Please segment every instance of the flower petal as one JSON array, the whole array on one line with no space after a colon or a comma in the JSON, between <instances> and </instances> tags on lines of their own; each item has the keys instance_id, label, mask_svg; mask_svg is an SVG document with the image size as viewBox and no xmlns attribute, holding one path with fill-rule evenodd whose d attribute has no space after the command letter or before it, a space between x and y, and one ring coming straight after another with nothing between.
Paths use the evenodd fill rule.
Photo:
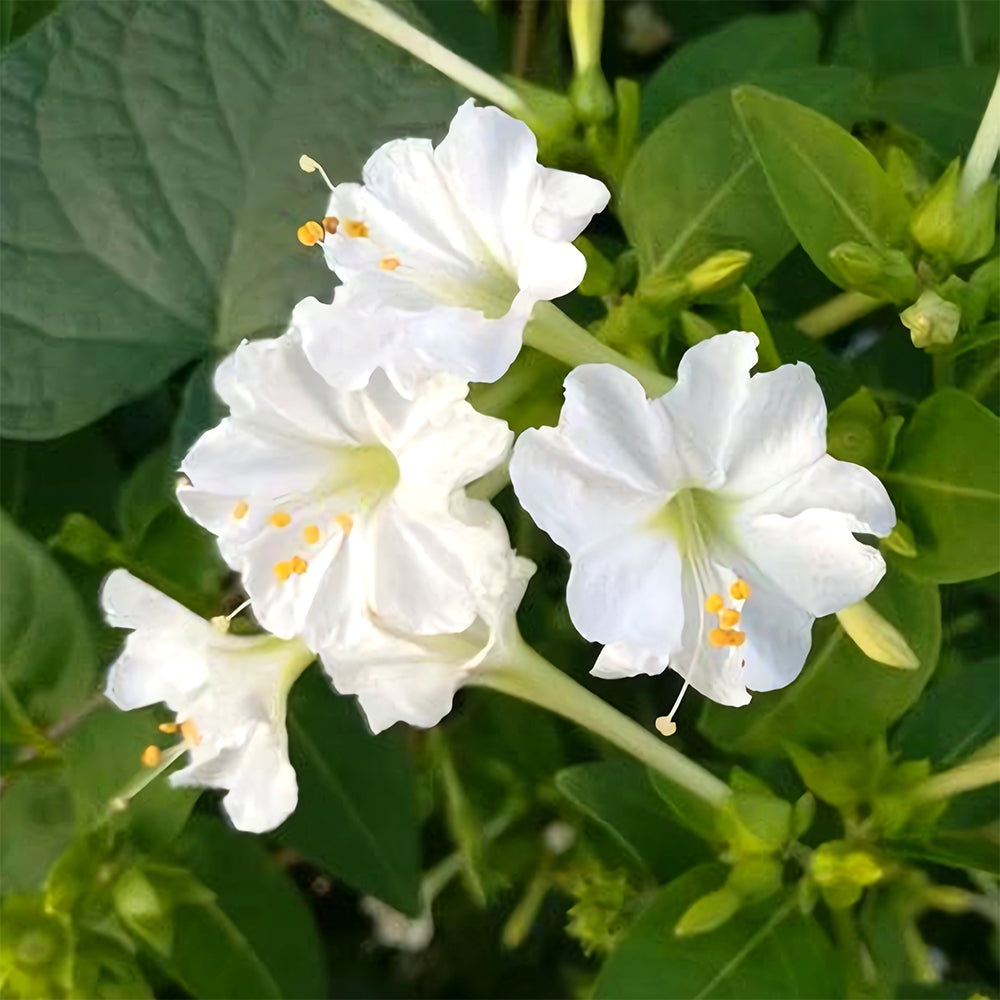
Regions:
<instances>
[{"instance_id":1,"label":"flower petal","mask_svg":"<svg viewBox=\"0 0 1000 1000\"><path fill-rule=\"evenodd\" d=\"M669 656L663 653L657 653L648 649L625 642L616 642L604 645L590 673L594 676L604 679L616 679L644 674L649 675L659 675L669 666Z\"/></svg>"},{"instance_id":2,"label":"flower petal","mask_svg":"<svg viewBox=\"0 0 1000 1000\"><path fill-rule=\"evenodd\" d=\"M534 230L536 234L549 240L572 240L578 237L594 216L605 209L610 199L610 191L603 183L586 175L549 168L542 168L542 195L534 224Z\"/></svg>"},{"instance_id":3,"label":"flower petal","mask_svg":"<svg viewBox=\"0 0 1000 1000\"><path fill-rule=\"evenodd\" d=\"M799 676L811 647L813 616L793 601L775 589L758 583L743 608L740 626L748 638L740 651L744 660L743 683L752 691L769 691L785 687Z\"/></svg>"}]
</instances>

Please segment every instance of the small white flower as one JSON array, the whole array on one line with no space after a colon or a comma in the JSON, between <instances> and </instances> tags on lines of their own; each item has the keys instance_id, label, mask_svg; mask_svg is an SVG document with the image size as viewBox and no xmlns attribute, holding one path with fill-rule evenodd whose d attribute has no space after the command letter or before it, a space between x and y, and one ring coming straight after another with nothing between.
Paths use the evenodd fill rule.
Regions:
<instances>
[{"instance_id":1,"label":"small white flower","mask_svg":"<svg viewBox=\"0 0 1000 1000\"><path fill-rule=\"evenodd\" d=\"M175 786L200 786L228 789L222 803L237 829L258 833L276 827L294 810L297 799L296 777L288 758L285 719L288 690L314 656L302 643L268 636L231 636L122 569L109 574L102 588L101 601L109 625L133 630L122 652L110 668L105 695L118 707L126 711L164 701L176 715L178 723L160 727L167 732L180 731L189 755L189 765L169 778ZM153 746L151 763L159 757Z\"/></svg>"},{"instance_id":2,"label":"small white flower","mask_svg":"<svg viewBox=\"0 0 1000 1000\"><path fill-rule=\"evenodd\" d=\"M266 629L286 639L300 634L313 649L355 641L364 615L375 612L394 628L420 634L459 632L470 626L480 611L473 581L504 570L510 543L501 518L489 504L467 498L461 488L503 461L512 438L505 422L478 414L465 400L467 384L446 376L425 382L415 399L405 400L379 372L364 391L335 391L313 370L293 332L276 339L243 344L218 369L215 386L232 413L194 445L181 466L191 483L178 487L179 500L190 515L218 536L222 556L240 573L258 619Z\"/></svg>"},{"instance_id":3,"label":"small white flower","mask_svg":"<svg viewBox=\"0 0 1000 1000\"><path fill-rule=\"evenodd\" d=\"M572 565L567 598L571 619L586 638L606 644L592 672L603 677L655 674L670 666L703 695L726 705L747 704L747 689L762 691L786 686L798 675L810 647L812 620L862 600L877 584L886 568L877 550L856 540L853 533L889 534L896 520L892 504L877 477L860 467L826 455L826 407L810 367L800 363L750 377L758 340L752 333L733 332L693 346L681 360L676 388L650 401L634 378L610 365L577 367L566 379L566 399L558 427L526 431L516 444L509 471L518 497L537 523L570 554ZM660 730L669 733L673 724L668 715Z\"/></svg>"},{"instance_id":4,"label":"small white flower","mask_svg":"<svg viewBox=\"0 0 1000 1000\"><path fill-rule=\"evenodd\" d=\"M355 647L328 652L320 650L323 663L339 693L356 695L374 733L380 732L399 721L426 728L436 725L451 709L454 695L476 669L502 662L518 640L515 614L535 565L509 551L505 574L483 574L484 589L478 592L482 611L475 621L461 633L420 637L396 632L373 616Z\"/></svg>"},{"instance_id":5,"label":"small white flower","mask_svg":"<svg viewBox=\"0 0 1000 1000\"><path fill-rule=\"evenodd\" d=\"M519 351L523 330L535 302L567 294L579 285L586 267L582 254L570 243L608 202L609 192L601 182L587 176L546 168L537 163L537 141L526 125L495 108L476 108L470 100L459 109L444 140L435 149L429 140L412 138L390 141L375 152L363 169L363 185L347 183L333 187L326 224L308 223L302 238L310 242L320 239L329 264L343 282L330 306L308 298L297 306L293 322L302 329L305 349L315 366L334 386L359 390L380 366L399 389L409 394L419 380L442 370L472 381L494 381L505 372ZM307 157L304 166L316 169Z\"/></svg>"},{"instance_id":6,"label":"small white flower","mask_svg":"<svg viewBox=\"0 0 1000 1000\"><path fill-rule=\"evenodd\" d=\"M425 950L434 938L434 922L430 906L425 902L419 915L414 919L372 896L366 896L361 899L359 907L372 921L372 931L375 942L381 946L411 953L418 953Z\"/></svg>"}]
</instances>

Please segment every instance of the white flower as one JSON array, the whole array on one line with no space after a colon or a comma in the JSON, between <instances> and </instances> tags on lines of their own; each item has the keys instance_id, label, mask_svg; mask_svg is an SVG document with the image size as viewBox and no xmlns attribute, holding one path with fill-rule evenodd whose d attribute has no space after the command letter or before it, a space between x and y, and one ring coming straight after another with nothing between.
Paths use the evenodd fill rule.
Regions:
<instances>
[{"instance_id":1,"label":"white flower","mask_svg":"<svg viewBox=\"0 0 1000 1000\"><path fill-rule=\"evenodd\" d=\"M419 915L415 918L410 917L393 908L375 897L366 896L361 899L359 907L372 921L372 931L375 942L381 946L411 953L418 953L425 950L434 938L434 923L430 905L425 900Z\"/></svg>"},{"instance_id":2,"label":"white flower","mask_svg":"<svg viewBox=\"0 0 1000 1000\"><path fill-rule=\"evenodd\" d=\"M786 686L797 676L810 649L812 620L859 601L875 587L886 569L877 550L856 540L853 533L889 534L896 519L883 485L867 470L826 455L826 407L810 367L800 363L749 377L756 360L756 336L736 331L698 344L682 357L675 389L650 401L634 378L610 365L577 367L566 379L566 399L558 427L526 431L516 444L510 470L517 496L539 525L570 554L572 565L567 598L571 619L586 638L606 644L592 672L604 678L657 673L670 666L705 696L727 705L748 703L747 689L762 691Z\"/></svg>"},{"instance_id":3,"label":"white flower","mask_svg":"<svg viewBox=\"0 0 1000 1000\"><path fill-rule=\"evenodd\" d=\"M222 803L237 829L258 833L276 827L294 810L297 799L297 779L288 759L285 719L288 690L314 656L300 641L288 641L269 636L231 636L123 570L114 570L102 585L101 600L108 622L115 627L133 629L120 656L110 667L105 695L124 711L163 702L176 714L178 724L161 727L167 733L179 729L190 756L188 766L169 777L172 785L228 789Z\"/></svg>"},{"instance_id":4,"label":"white flower","mask_svg":"<svg viewBox=\"0 0 1000 1000\"><path fill-rule=\"evenodd\" d=\"M364 391L342 392L332 389L310 366L293 331L277 339L243 344L218 369L215 386L232 413L194 445L181 466L191 484L179 486L178 497L189 514L218 536L222 556L240 573L258 619L266 629L286 639L300 634L313 649L354 641L364 615L374 612L398 630L423 634L463 631L480 613L473 580L505 569L509 543L501 518L489 504L467 498L461 487L493 468L508 452L512 435L503 421L478 414L465 400L467 385L447 376L427 381L413 400L403 399L379 372Z\"/></svg>"},{"instance_id":5,"label":"white flower","mask_svg":"<svg viewBox=\"0 0 1000 1000\"><path fill-rule=\"evenodd\" d=\"M395 632L374 616L354 648L328 652L321 649L321 659L339 693L356 695L373 732L378 733L399 721L426 728L436 725L451 709L454 695L476 669L502 662L518 640L514 615L535 567L532 562L509 553L504 575L484 574L483 583L497 590L479 591L481 613L471 625L460 633L421 637Z\"/></svg>"},{"instance_id":6,"label":"white flower","mask_svg":"<svg viewBox=\"0 0 1000 1000\"><path fill-rule=\"evenodd\" d=\"M505 372L519 351L523 330L535 302L567 294L579 285L586 267L582 254L570 243L609 200L606 186L587 176L542 167L537 161L537 141L526 125L495 108L476 108L470 100L459 109L444 140L435 149L429 140L412 138L390 141L375 152L363 169L363 185L344 183L333 188L325 227L313 222L304 227L306 241L321 238L328 263L342 281L331 306L306 298L295 310L294 323L302 329L305 349L316 368L334 385L347 389L363 388L375 368L382 367L396 387L409 394L420 379L444 370L471 381L494 381Z\"/></svg>"}]
</instances>

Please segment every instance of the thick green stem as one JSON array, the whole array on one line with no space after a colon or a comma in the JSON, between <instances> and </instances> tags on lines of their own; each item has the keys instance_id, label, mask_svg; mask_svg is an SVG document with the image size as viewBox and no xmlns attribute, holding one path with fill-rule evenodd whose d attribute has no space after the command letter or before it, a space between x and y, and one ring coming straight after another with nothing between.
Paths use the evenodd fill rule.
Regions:
<instances>
[{"instance_id":1,"label":"thick green stem","mask_svg":"<svg viewBox=\"0 0 1000 1000\"><path fill-rule=\"evenodd\" d=\"M856 291L849 291L838 295L798 318L794 325L807 336L816 339L821 339L845 327L887 304L885 300L872 297Z\"/></svg>"},{"instance_id":2,"label":"thick green stem","mask_svg":"<svg viewBox=\"0 0 1000 1000\"><path fill-rule=\"evenodd\" d=\"M506 662L482 668L473 674L472 682L511 695L549 710L579 724L625 751L715 808L722 807L730 793L728 786L709 772L669 746L662 740L605 702L548 662L525 643L520 642Z\"/></svg>"},{"instance_id":3,"label":"thick green stem","mask_svg":"<svg viewBox=\"0 0 1000 1000\"><path fill-rule=\"evenodd\" d=\"M651 398L662 395L675 384L675 380L659 372L655 371L624 355L598 340L549 302L538 302L524 333L524 343L572 367L588 363L606 363L617 365L637 379Z\"/></svg>"},{"instance_id":4,"label":"thick green stem","mask_svg":"<svg viewBox=\"0 0 1000 1000\"><path fill-rule=\"evenodd\" d=\"M927 802L942 801L961 793L1000 782L1000 755L994 754L988 757L975 759L951 769L932 776L914 789L913 795L917 800Z\"/></svg>"}]
</instances>

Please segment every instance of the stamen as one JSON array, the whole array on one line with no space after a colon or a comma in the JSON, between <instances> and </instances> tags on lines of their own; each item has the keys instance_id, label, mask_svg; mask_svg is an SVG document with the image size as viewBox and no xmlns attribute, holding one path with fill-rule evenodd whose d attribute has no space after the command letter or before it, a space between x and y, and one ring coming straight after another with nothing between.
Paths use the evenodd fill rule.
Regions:
<instances>
[{"instance_id":1,"label":"stamen","mask_svg":"<svg viewBox=\"0 0 1000 1000\"><path fill-rule=\"evenodd\" d=\"M388 256L380 260L379 264L379 268L383 270L392 272L402 265L397 257L393 256Z\"/></svg>"},{"instance_id":2,"label":"stamen","mask_svg":"<svg viewBox=\"0 0 1000 1000\"><path fill-rule=\"evenodd\" d=\"M327 216L323 218L322 223L324 229L328 234L333 235L338 231L339 219L334 216Z\"/></svg>"},{"instance_id":3,"label":"stamen","mask_svg":"<svg viewBox=\"0 0 1000 1000\"><path fill-rule=\"evenodd\" d=\"M725 629L729 629L736 625L741 620L741 616L740 612L733 609L728 609L724 608L719 613L719 621L721 626Z\"/></svg>"},{"instance_id":4,"label":"stamen","mask_svg":"<svg viewBox=\"0 0 1000 1000\"><path fill-rule=\"evenodd\" d=\"M198 746L202 741L202 737L197 727L193 721L189 720L185 720L179 724L179 729L182 736L185 740L195 746Z\"/></svg>"},{"instance_id":5,"label":"stamen","mask_svg":"<svg viewBox=\"0 0 1000 1000\"><path fill-rule=\"evenodd\" d=\"M309 220L297 229L297 237L299 242L308 247L314 246L318 243L323 241L325 234L324 227L317 222Z\"/></svg>"},{"instance_id":6,"label":"stamen","mask_svg":"<svg viewBox=\"0 0 1000 1000\"><path fill-rule=\"evenodd\" d=\"M290 563L291 572L300 575L305 573L308 567L307 561L298 556L294 556Z\"/></svg>"},{"instance_id":7,"label":"stamen","mask_svg":"<svg viewBox=\"0 0 1000 1000\"><path fill-rule=\"evenodd\" d=\"M322 166L314 159L307 155L303 154L299 160L299 166L302 171L308 173L319 172L331 191L335 188L334 187Z\"/></svg>"},{"instance_id":8,"label":"stamen","mask_svg":"<svg viewBox=\"0 0 1000 1000\"><path fill-rule=\"evenodd\" d=\"M179 728L177 722L169 722L167 723L163 723L158 726L159 731L166 734L172 734L177 732Z\"/></svg>"},{"instance_id":9,"label":"stamen","mask_svg":"<svg viewBox=\"0 0 1000 1000\"><path fill-rule=\"evenodd\" d=\"M311 524L305 527L303 531L303 536L307 544L312 545L316 544L320 538L320 531L317 525Z\"/></svg>"},{"instance_id":10,"label":"stamen","mask_svg":"<svg viewBox=\"0 0 1000 1000\"><path fill-rule=\"evenodd\" d=\"M239 520L245 517L249 510L249 507L247 503L243 501L239 501L235 506L233 510L232 515L235 519Z\"/></svg>"},{"instance_id":11,"label":"stamen","mask_svg":"<svg viewBox=\"0 0 1000 1000\"><path fill-rule=\"evenodd\" d=\"M673 722L671 716L661 716L655 720L655 726L658 732L665 737L669 737L675 733L677 729L676 723Z\"/></svg>"},{"instance_id":12,"label":"stamen","mask_svg":"<svg viewBox=\"0 0 1000 1000\"><path fill-rule=\"evenodd\" d=\"M291 517L286 511L277 511L270 516L270 523L276 527L282 528L291 523Z\"/></svg>"},{"instance_id":13,"label":"stamen","mask_svg":"<svg viewBox=\"0 0 1000 1000\"><path fill-rule=\"evenodd\" d=\"M161 757L161 751L156 745L150 745L146 747L141 756L141 763L146 767L151 768L155 767L159 764Z\"/></svg>"},{"instance_id":14,"label":"stamen","mask_svg":"<svg viewBox=\"0 0 1000 1000\"><path fill-rule=\"evenodd\" d=\"M343 232L346 236L354 238L364 238L368 237L370 231L368 226L362 221L346 219L342 221Z\"/></svg>"},{"instance_id":15,"label":"stamen","mask_svg":"<svg viewBox=\"0 0 1000 1000\"><path fill-rule=\"evenodd\" d=\"M746 634L737 630L730 630L730 640L729 644L735 647L742 646L746 640Z\"/></svg>"},{"instance_id":16,"label":"stamen","mask_svg":"<svg viewBox=\"0 0 1000 1000\"><path fill-rule=\"evenodd\" d=\"M288 580L292 572L292 568L290 562L286 561L282 561L275 564L273 568L273 571L280 581L284 582Z\"/></svg>"},{"instance_id":17,"label":"stamen","mask_svg":"<svg viewBox=\"0 0 1000 1000\"><path fill-rule=\"evenodd\" d=\"M712 628L708 635L709 642L713 647L720 648L729 645L729 631L721 628Z\"/></svg>"},{"instance_id":18,"label":"stamen","mask_svg":"<svg viewBox=\"0 0 1000 1000\"><path fill-rule=\"evenodd\" d=\"M738 579L730 586L730 595L735 600L748 600L752 593L752 589L748 583L742 579Z\"/></svg>"},{"instance_id":19,"label":"stamen","mask_svg":"<svg viewBox=\"0 0 1000 1000\"><path fill-rule=\"evenodd\" d=\"M334 522L340 527L345 536L351 532L354 522L350 515L344 513L340 513L334 518Z\"/></svg>"},{"instance_id":20,"label":"stamen","mask_svg":"<svg viewBox=\"0 0 1000 1000\"><path fill-rule=\"evenodd\" d=\"M723 598L717 593L713 593L706 599L704 608L711 613L718 613L724 606Z\"/></svg>"}]
</instances>

